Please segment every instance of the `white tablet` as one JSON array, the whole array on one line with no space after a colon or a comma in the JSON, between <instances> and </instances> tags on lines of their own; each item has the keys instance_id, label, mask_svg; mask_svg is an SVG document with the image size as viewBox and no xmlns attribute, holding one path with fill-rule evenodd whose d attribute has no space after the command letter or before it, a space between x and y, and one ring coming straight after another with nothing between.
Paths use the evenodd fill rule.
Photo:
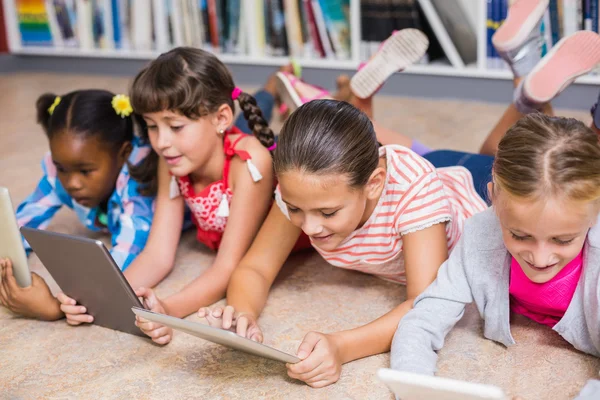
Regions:
<instances>
[{"instance_id":1,"label":"white tablet","mask_svg":"<svg viewBox=\"0 0 600 400\"><path fill-rule=\"evenodd\" d=\"M397 371L389 369L380 369L378 372L378 378L387 385L390 390L401 400L506 400L507 398L502 389L496 386L472 383L463 381L431 376Z\"/></svg>"},{"instance_id":2,"label":"white tablet","mask_svg":"<svg viewBox=\"0 0 600 400\"><path fill-rule=\"evenodd\" d=\"M137 315L143 318L172 328L203 339L215 343L251 354L277 361L293 364L302 361L295 356L256 342L238 335L233 332L211 327L207 325L189 321L166 315L145 310L136 307L132 307L132 311Z\"/></svg>"},{"instance_id":3,"label":"white tablet","mask_svg":"<svg viewBox=\"0 0 600 400\"><path fill-rule=\"evenodd\" d=\"M31 276L23 243L21 234L20 234L8 189L4 187L0 187L0 258L10 258L13 266L13 273L17 282L20 287L27 287L31 285Z\"/></svg>"}]
</instances>

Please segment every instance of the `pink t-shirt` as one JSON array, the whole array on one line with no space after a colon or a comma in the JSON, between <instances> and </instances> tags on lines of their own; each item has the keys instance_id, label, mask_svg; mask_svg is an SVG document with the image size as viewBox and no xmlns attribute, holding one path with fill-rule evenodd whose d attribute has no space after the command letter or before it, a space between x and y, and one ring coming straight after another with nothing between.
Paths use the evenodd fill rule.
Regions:
<instances>
[{"instance_id":1,"label":"pink t-shirt","mask_svg":"<svg viewBox=\"0 0 600 400\"><path fill-rule=\"evenodd\" d=\"M527 277L514 257L512 259L509 291L511 299L511 311L523 315L539 323L552 327L563 317L572 299L582 272L583 254L581 252L570 262L553 278L549 281L544 283L534 283Z\"/></svg>"}]
</instances>

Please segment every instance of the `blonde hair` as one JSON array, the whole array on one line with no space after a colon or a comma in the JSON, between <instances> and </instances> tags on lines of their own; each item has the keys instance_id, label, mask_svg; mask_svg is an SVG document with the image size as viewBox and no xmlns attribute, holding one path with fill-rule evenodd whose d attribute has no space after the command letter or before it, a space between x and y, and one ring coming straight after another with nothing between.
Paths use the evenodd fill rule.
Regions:
<instances>
[{"instance_id":1,"label":"blonde hair","mask_svg":"<svg viewBox=\"0 0 600 400\"><path fill-rule=\"evenodd\" d=\"M597 135L580 121L570 118L551 117L540 113L533 113L523 118L510 128L499 144L493 168L493 180L496 187L515 197L534 200L560 196L570 200L585 202L592 202L600 199L600 146Z\"/></svg>"}]
</instances>

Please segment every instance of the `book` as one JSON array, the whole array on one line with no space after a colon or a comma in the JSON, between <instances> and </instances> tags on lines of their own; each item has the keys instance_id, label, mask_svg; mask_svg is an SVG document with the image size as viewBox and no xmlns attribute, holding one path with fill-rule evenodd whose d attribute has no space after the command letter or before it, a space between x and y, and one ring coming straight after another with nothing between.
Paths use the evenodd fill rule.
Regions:
<instances>
[{"instance_id":1,"label":"book","mask_svg":"<svg viewBox=\"0 0 600 400\"><path fill-rule=\"evenodd\" d=\"M322 10L320 4L318 0L311 0L314 17L319 35L325 54L325 58L331 59L335 58L335 54L328 34Z\"/></svg>"},{"instance_id":2,"label":"book","mask_svg":"<svg viewBox=\"0 0 600 400\"><path fill-rule=\"evenodd\" d=\"M297 0L284 0L284 15L289 55L294 58L299 58L303 56L304 52L303 46L304 42L302 36L300 14Z\"/></svg>"},{"instance_id":3,"label":"book","mask_svg":"<svg viewBox=\"0 0 600 400\"><path fill-rule=\"evenodd\" d=\"M269 22L266 22L266 35L267 47L270 54L276 56L283 56L288 54L288 41L285 22L286 24L283 8L283 4L281 0L265 0L265 19Z\"/></svg>"},{"instance_id":4,"label":"book","mask_svg":"<svg viewBox=\"0 0 600 400\"><path fill-rule=\"evenodd\" d=\"M350 56L350 26L345 14L344 9L349 9L349 2L346 0L320 0L320 3L329 36L332 42L334 51L337 59L348 59Z\"/></svg>"},{"instance_id":5,"label":"book","mask_svg":"<svg viewBox=\"0 0 600 400\"><path fill-rule=\"evenodd\" d=\"M303 56L306 58L314 58L314 52L313 43L311 38L309 29L308 16L305 8L303 4L303 0L295 0L298 2L298 6L300 17L300 25L303 41L303 48L304 52Z\"/></svg>"},{"instance_id":6,"label":"book","mask_svg":"<svg viewBox=\"0 0 600 400\"><path fill-rule=\"evenodd\" d=\"M558 0L549 0L549 9L551 30L552 44L553 46L559 41L561 37L560 30L560 22L558 8Z\"/></svg>"},{"instance_id":7,"label":"book","mask_svg":"<svg viewBox=\"0 0 600 400\"><path fill-rule=\"evenodd\" d=\"M210 39L209 41L214 51L218 50L220 46L220 31L216 0L207 0L207 4L209 20L208 23L209 23Z\"/></svg>"},{"instance_id":8,"label":"book","mask_svg":"<svg viewBox=\"0 0 600 400\"><path fill-rule=\"evenodd\" d=\"M152 17L151 8L146 0L132 0L130 10L132 18L131 22L132 36L132 41L134 49L137 50L147 51L151 50L153 45L152 36Z\"/></svg>"},{"instance_id":9,"label":"book","mask_svg":"<svg viewBox=\"0 0 600 400\"><path fill-rule=\"evenodd\" d=\"M315 55L321 58L327 57L326 55L321 42L312 6L311 0L302 0L305 11L307 22L308 30L312 44L312 48Z\"/></svg>"},{"instance_id":10,"label":"book","mask_svg":"<svg viewBox=\"0 0 600 400\"><path fill-rule=\"evenodd\" d=\"M72 0L70 3L71 10L69 10L69 6L65 0L54 0L53 5L57 23L58 25L63 42L63 45L67 47L77 47L77 40L75 36L74 27L73 27L70 13L74 12L74 6Z\"/></svg>"},{"instance_id":11,"label":"book","mask_svg":"<svg viewBox=\"0 0 600 400\"><path fill-rule=\"evenodd\" d=\"M94 48L93 16L93 6L91 0L76 0L77 26L77 35L80 49L86 50L90 50Z\"/></svg>"},{"instance_id":12,"label":"book","mask_svg":"<svg viewBox=\"0 0 600 400\"><path fill-rule=\"evenodd\" d=\"M494 4L494 0L487 0L487 9L486 32L487 36L486 47L486 65L488 69L494 69L494 49L492 41L492 37L495 32L495 23L493 18Z\"/></svg>"},{"instance_id":13,"label":"book","mask_svg":"<svg viewBox=\"0 0 600 400\"><path fill-rule=\"evenodd\" d=\"M45 0L17 0L16 6L18 23L21 39L23 46L53 46L53 40L46 7Z\"/></svg>"},{"instance_id":14,"label":"book","mask_svg":"<svg viewBox=\"0 0 600 400\"><path fill-rule=\"evenodd\" d=\"M580 29L580 25L578 23L578 4L581 5L580 0L562 0L563 6L563 28L562 37L567 37L574 33Z\"/></svg>"},{"instance_id":15,"label":"book","mask_svg":"<svg viewBox=\"0 0 600 400\"><path fill-rule=\"evenodd\" d=\"M160 51L166 51L171 45L169 36L168 21L169 15L167 11L167 5L165 0L153 0L152 5L152 10L154 29L154 37L156 49Z\"/></svg>"},{"instance_id":16,"label":"book","mask_svg":"<svg viewBox=\"0 0 600 400\"><path fill-rule=\"evenodd\" d=\"M55 8L52 0L45 0L45 8L47 12L47 17L52 39L52 43L54 47L63 47L64 43L57 16Z\"/></svg>"},{"instance_id":17,"label":"book","mask_svg":"<svg viewBox=\"0 0 600 400\"><path fill-rule=\"evenodd\" d=\"M240 54L241 50L239 45L241 8L240 0L230 0L226 3L228 8L227 13L228 24L227 25L228 29L228 33L227 38L225 45L225 51L229 53L236 54Z\"/></svg>"},{"instance_id":18,"label":"book","mask_svg":"<svg viewBox=\"0 0 600 400\"><path fill-rule=\"evenodd\" d=\"M598 0L590 0L590 12L592 20L592 31L598 33L598 14L599 10L598 5Z\"/></svg>"}]
</instances>

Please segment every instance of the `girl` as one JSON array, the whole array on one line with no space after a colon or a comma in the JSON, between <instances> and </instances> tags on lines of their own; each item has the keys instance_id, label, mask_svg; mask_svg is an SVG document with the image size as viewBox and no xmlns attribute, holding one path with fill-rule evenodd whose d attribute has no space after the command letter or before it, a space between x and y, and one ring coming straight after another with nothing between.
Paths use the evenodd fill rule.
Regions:
<instances>
[{"instance_id":1,"label":"girl","mask_svg":"<svg viewBox=\"0 0 600 400\"><path fill-rule=\"evenodd\" d=\"M488 185L494 207L470 219L456 248L442 266L434 283L415 300L414 308L400 322L392 346L392 368L426 374L434 374L437 356L435 352L443 346L445 336L463 315L466 304L474 302L484 320L484 336L507 346L515 344L510 332L509 314L510 310L550 327L580 351L600 357L600 314L598 310L600 277L600 230L596 224L600 208L600 148L597 135L579 121L534 113L518 121L500 142L493 169L493 182Z\"/></svg>"},{"instance_id":2,"label":"girl","mask_svg":"<svg viewBox=\"0 0 600 400\"><path fill-rule=\"evenodd\" d=\"M112 245L111 255L122 270L126 270L146 244L153 215L153 196L141 195L137 181L131 178L132 169L142 161L150 151L150 147L144 144L134 134L134 124L131 117L132 109L127 96L114 94L103 90L79 90L60 96L49 94L42 95L37 102L37 119L48 137L50 150L42 161L43 176L34 192L17 208L16 215L19 226L45 229L57 211L64 206L74 210L82 223L91 230L110 232ZM57 319L63 316L56 300L40 305L33 304L34 295L22 296L12 292L21 290L18 286L11 292L3 291L2 301L4 305L25 315L49 319ZM43 280L34 274L34 287L27 289L28 293L37 290L44 292L39 297L47 297L49 291ZM7 302L10 296L29 302L25 304L20 301ZM25 243L26 249L30 251L29 245ZM58 298L67 297L59 293Z\"/></svg>"},{"instance_id":3,"label":"girl","mask_svg":"<svg viewBox=\"0 0 600 400\"><path fill-rule=\"evenodd\" d=\"M322 387L337 381L342 363L389 350L393 333L400 319L412 306L412 300L434 280L437 270L459 238L465 219L487 207L476 191L469 171L460 166L436 171L431 164L408 149L400 146L379 146L371 123L367 116L348 103L331 100L315 100L299 107L284 124L274 159L279 185L276 191L276 200L254 243L233 274L228 288L226 309L200 310L200 315L208 317L210 323L260 342L264 338L256 321L266 302L270 287L301 233L308 235L314 248L332 265L373 274L382 278L407 285L407 300L391 311L368 325L351 330L326 335L312 332L306 335L298 351L300 363L288 366L290 376L304 381L314 387Z\"/></svg>"},{"instance_id":4,"label":"girl","mask_svg":"<svg viewBox=\"0 0 600 400\"><path fill-rule=\"evenodd\" d=\"M215 56L203 50L190 48L177 48L161 55L137 75L131 88L132 106L143 117L143 137L149 140L153 151L140 166L138 176L145 193L157 195L156 211L147 245L141 254L125 273L127 279L152 310L180 317L186 316L203 306L214 303L223 297L231 274L250 244L271 205L274 181L270 151L275 148L274 136L254 98L236 87L229 71ZM181 291L163 300L159 300L150 289L163 279L172 270L183 225L186 206L191 212L191 217L196 228L198 241L217 252L214 264ZM165 344L170 340L170 329L138 319L139 327L158 343ZM245 135L232 123L237 100L253 136ZM93 318L74 309L75 316L88 321Z\"/></svg>"}]
</instances>

